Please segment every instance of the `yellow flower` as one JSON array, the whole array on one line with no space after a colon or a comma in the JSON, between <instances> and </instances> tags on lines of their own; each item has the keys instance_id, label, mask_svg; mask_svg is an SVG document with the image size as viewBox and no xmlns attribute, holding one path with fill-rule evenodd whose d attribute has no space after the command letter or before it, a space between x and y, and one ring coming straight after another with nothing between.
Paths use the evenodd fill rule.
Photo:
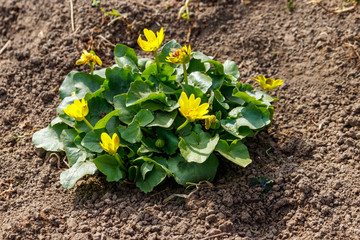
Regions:
<instances>
[{"instance_id":1,"label":"yellow flower","mask_svg":"<svg viewBox=\"0 0 360 240\"><path fill-rule=\"evenodd\" d=\"M270 90L272 90L283 84L283 80L279 79L273 80L275 79L269 78L265 78L265 76L263 75L261 75L256 78L252 78L256 81L259 82L261 87L267 91Z\"/></svg>"},{"instance_id":2,"label":"yellow flower","mask_svg":"<svg viewBox=\"0 0 360 240\"><path fill-rule=\"evenodd\" d=\"M111 139L110 137L107 133L103 132L101 135L101 140L100 144L103 150L107 152L111 155L114 155L117 151L120 145L120 140L117 134L115 132L112 137Z\"/></svg>"},{"instance_id":3,"label":"yellow flower","mask_svg":"<svg viewBox=\"0 0 360 240\"><path fill-rule=\"evenodd\" d=\"M169 53L169 55L166 59L166 61L171 62L175 64L185 64L189 62L190 62L191 50L191 46L189 45L188 49L185 44L185 46L181 49L176 49L175 52L173 52Z\"/></svg>"},{"instance_id":4,"label":"yellow flower","mask_svg":"<svg viewBox=\"0 0 360 240\"><path fill-rule=\"evenodd\" d=\"M100 58L92 51L90 51L90 53L85 50L83 50L83 54L82 54L80 59L76 61L76 65L81 65L94 64L95 66L96 62L100 67L102 64L102 62Z\"/></svg>"},{"instance_id":5,"label":"yellow flower","mask_svg":"<svg viewBox=\"0 0 360 240\"><path fill-rule=\"evenodd\" d=\"M149 52L153 52L157 50L161 45L164 39L164 37L163 28L160 29L160 32L157 32L156 36L155 33L152 31L145 28L144 30L144 34L147 40L148 41L142 40L140 33L138 40L137 39L138 44L144 51Z\"/></svg>"},{"instance_id":6,"label":"yellow flower","mask_svg":"<svg viewBox=\"0 0 360 240\"><path fill-rule=\"evenodd\" d=\"M180 108L179 109L180 113L187 119L190 121L194 121L197 119L205 119L209 117L209 115L205 115L208 113L209 104L208 103L204 103L200 105L201 99L199 98L195 98L194 94L191 94L189 99L184 91L183 93L182 91L180 100L179 101Z\"/></svg>"},{"instance_id":7,"label":"yellow flower","mask_svg":"<svg viewBox=\"0 0 360 240\"><path fill-rule=\"evenodd\" d=\"M79 99L75 99L74 103L70 105L66 105L68 106L65 108L63 108L64 113L65 113L69 116L75 118L76 121L83 121L89 112L88 105L87 101L84 98L80 101Z\"/></svg>"}]
</instances>

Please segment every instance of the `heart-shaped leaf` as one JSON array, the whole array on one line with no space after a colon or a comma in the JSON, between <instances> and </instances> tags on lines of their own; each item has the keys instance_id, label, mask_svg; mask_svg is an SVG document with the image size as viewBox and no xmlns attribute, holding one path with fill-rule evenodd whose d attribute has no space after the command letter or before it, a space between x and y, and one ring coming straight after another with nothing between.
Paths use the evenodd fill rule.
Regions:
<instances>
[{"instance_id":1,"label":"heart-shaped leaf","mask_svg":"<svg viewBox=\"0 0 360 240\"><path fill-rule=\"evenodd\" d=\"M124 173L120 170L119 165L119 164L115 158L116 157L111 156L107 154L104 154L94 159L94 162L96 166L99 170L101 172L105 175L107 176L107 181L109 182L118 181L124 177Z\"/></svg>"},{"instance_id":2,"label":"heart-shaped leaf","mask_svg":"<svg viewBox=\"0 0 360 240\"><path fill-rule=\"evenodd\" d=\"M231 161L240 166L245 167L251 163L252 161L250 158L248 150L246 146L239 140L234 140L229 147L228 143L224 140L220 140L217 145L215 150L221 154L224 157Z\"/></svg>"},{"instance_id":3,"label":"heart-shaped leaf","mask_svg":"<svg viewBox=\"0 0 360 240\"><path fill-rule=\"evenodd\" d=\"M33 134L32 140L34 144L37 148L41 148L47 151L54 152L58 152L64 149L64 145L60 138L61 133L64 129L68 128L66 124L62 123L51 126L49 124L49 126L38 131Z\"/></svg>"},{"instance_id":4,"label":"heart-shaped leaf","mask_svg":"<svg viewBox=\"0 0 360 240\"><path fill-rule=\"evenodd\" d=\"M191 162L202 163L206 161L206 160L214 150L219 140L219 135L215 135L212 139L210 134L206 132L201 132L198 134L194 132L191 132L191 134L185 137L181 138L179 145L180 151L182 155L185 159L186 161Z\"/></svg>"},{"instance_id":5,"label":"heart-shaped leaf","mask_svg":"<svg viewBox=\"0 0 360 240\"><path fill-rule=\"evenodd\" d=\"M197 183L201 181L212 181L216 175L217 169L219 163L218 160L214 154L211 154L207 160L201 164L193 162L187 162L183 157L179 155L175 157L168 159L168 163L169 169L172 172L177 183L185 186L189 183Z\"/></svg>"},{"instance_id":6,"label":"heart-shaped leaf","mask_svg":"<svg viewBox=\"0 0 360 240\"><path fill-rule=\"evenodd\" d=\"M86 175L92 175L96 172L97 168L93 162L91 161L77 161L71 168L65 171L60 174L60 182L64 188L68 189L72 188L79 179Z\"/></svg>"}]
</instances>

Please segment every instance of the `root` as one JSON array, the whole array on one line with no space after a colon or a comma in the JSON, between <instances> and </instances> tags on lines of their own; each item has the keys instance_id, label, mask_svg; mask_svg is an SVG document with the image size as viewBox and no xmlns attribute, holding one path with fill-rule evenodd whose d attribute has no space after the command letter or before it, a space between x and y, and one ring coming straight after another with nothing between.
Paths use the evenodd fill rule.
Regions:
<instances>
[{"instance_id":1,"label":"root","mask_svg":"<svg viewBox=\"0 0 360 240\"><path fill-rule=\"evenodd\" d=\"M13 185L12 183L0 182L0 198L5 200L8 201L9 201L9 195L14 192L15 192L15 188L14 190ZM7 189L5 190L2 189L1 186L6 186ZM9 180L7 181L11 182L13 181ZM5 195L7 195L6 199L5 196Z\"/></svg>"}]
</instances>

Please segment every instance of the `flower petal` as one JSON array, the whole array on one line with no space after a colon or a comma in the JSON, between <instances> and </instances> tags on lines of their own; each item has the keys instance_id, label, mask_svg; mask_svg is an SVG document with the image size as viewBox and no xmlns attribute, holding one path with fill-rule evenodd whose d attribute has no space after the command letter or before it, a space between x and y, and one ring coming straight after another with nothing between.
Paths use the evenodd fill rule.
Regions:
<instances>
[{"instance_id":1,"label":"flower petal","mask_svg":"<svg viewBox=\"0 0 360 240\"><path fill-rule=\"evenodd\" d=\"M145 28L144 30L144 34L146 38L149 42L153 42L156 41L156 37L155 33L151 30L149 30Z\"/></svg>"},{"instance_id":2,"label":"flower petal","mask_svg":"<svg viewBox=\"0 0 360 240\"><path fill-rule=\"evenodd\" d=\"M199 116L202 116L209 112L208 110L209 106L209 104L207 103L203 103L203 104L199 106L196 110L197 110Z\"/></svg>"}]
</instances>

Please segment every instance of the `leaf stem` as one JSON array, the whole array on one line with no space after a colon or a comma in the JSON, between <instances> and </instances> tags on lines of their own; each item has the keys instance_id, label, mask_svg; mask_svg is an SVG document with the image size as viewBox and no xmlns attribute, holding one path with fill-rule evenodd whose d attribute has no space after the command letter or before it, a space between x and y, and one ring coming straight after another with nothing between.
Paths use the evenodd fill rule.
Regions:
<instances>
[{"instance_id":1,"label":"leaf stem","mask_svg":"<svg viewBox=\"0 0 360 240\"><path fill-rule=\"evenodd\" d=\"M94 130L93 126L90 124L86 118L83 119L83 120L91 130Z\"/></svg>"},{"instance_id":2,"label":"leaf stem","mask_svg":"<svg viewBox=\"0 0 360 240\"><path fill-rule=\"evenodd\" d=\"M155 58L155 59L157 66L157 72L160 73L160 68L159 59L157 54L157 50L156 50L154 51L153 51Z\"/></svg>"},{"instance_id":3,"label":"leaf stem","mask_svg":"<svg viewBox=\"0 0 360 240\"><path fill-rule=\"evenodd\" d=\"M185 63L181 64L183 65L184 79L186 85L188 85L188 80L187 73L186 64Z\"/></svg>"},{"instance_id":4,"label":"leaf stem","mask_svg":"<svg viewBox=\"0 0 360 240\"><path fill-rule=\"evenodd\" d=\"M186 119L186 120L182 125L177 128L176 133L177 133L186 126L188 126L186 125L190 122L189 119Z\"/></svg>"},{"instance_id":5,"label":"leaf stem","mask_svg":"<svg viewBox=\"0 0 360 240\"><path fill-rule=\"evenodd\" d=\"M116 152L114 155L113 155L118 162L120 166L120 168L126 172L127 172L127 169L124 167L123 162L120 158Z\"/></svg>"}]
</instances>

